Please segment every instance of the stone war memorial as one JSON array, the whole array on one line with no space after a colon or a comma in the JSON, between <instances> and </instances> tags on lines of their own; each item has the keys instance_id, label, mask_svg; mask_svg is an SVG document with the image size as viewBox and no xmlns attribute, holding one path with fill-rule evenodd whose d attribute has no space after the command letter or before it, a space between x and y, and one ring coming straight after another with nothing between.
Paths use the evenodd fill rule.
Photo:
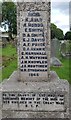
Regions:
<instances>
[{"instance_id":1,"label":"stone war memorial","mask_svg":"<svg viewBox=\"0 0 71 120\"><path fill-rule=\"evenodd\" d=\"M51 2L47 0L48 1L38 1L40 0L33 1L31 0L27 2L23 1L17 3L17 36L18 40L17 44L18 52L18 70L13 72L9 79L5 80L4 81L0 86L0 116L2 120L21 120L33 118L35 120L39 119L50 120L61 120L59 119L65 120L69 119L69 85L67 81L68 80L61 80L58 76L55 71L50 71L50 54L51 50L50 45L50 22L51 6Z\"/></svg>"}]
</instances>

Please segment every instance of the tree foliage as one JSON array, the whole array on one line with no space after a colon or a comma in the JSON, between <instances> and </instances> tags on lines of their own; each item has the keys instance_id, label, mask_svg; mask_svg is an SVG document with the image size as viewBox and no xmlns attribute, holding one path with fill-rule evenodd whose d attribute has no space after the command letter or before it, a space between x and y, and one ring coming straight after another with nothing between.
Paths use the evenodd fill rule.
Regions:
<instances>
[{"instance_id":1,"label":"tree foliage","mask_svg":"<svg viewBox=\"0 0 71 120\"><path fill-rule=\"evenodd\" d=\"M58 38L60 40L64 39L63 31L59 28L57 28L56 33L56 38Z\"/></svg>"},{"instance_id":2,"label":"tree foliage","mask_svg":"<svg viewBox=\"0 0 71 120\"><path fill-rule=\"evenodd\" d=\"M69 40L71 40L71 31L70 31L66 32L66 33L64 37L64 39Z\"/></svg>"},{"instance_id":3,"label":"tree foliage","mask_svg":"<svg viewBox=\"0 0 71 120\"><path fill-rule=\"evenodd\" d=\"M3 23L8 25L8 29L10 38L12 38L12 34L17 34L17 15L16 6L14 2L10 1L11 2L7 1L9 2L3 2L2 7L2 19ZM60 40L64 38L63 31L61 29L57 28L57 26L55 24L51 23L51 39L55 38L55 37Z\"/></svg>"},{"instance_id":4,"label":"tree foliage","mask_svg":"<svg viewBox=\"0 0 71 120\"><path fill-rule=\"evenodd\" d=\"M55 31L57 27L55 24L51 23L51 39L55 38L56 36L55 35Z\"/></svg>"},{"instance_id":5,"label":"tree foliage","mask_svg":"<svg viewBox=\"0 0 71 120\"><path fill-rule=\"evenodd\" d=\"M51 39L56 38L60 40L64 39L64 35L62 30L59 28L57 28L57 26L55 24L51 23Z\"/></svg>"},{"instance_id":6,"label":"tree foliage","mask_svg":"<svg viewBox=\"0 0 71 120\"><path fill-rule=\"evenodd\" d=\"M3 23L8 25L9 37L12 38L12 34L17 34L17 22L16 17L17 19L16 14L17 16L16 11L16 4L15 6L14 2L10 1L11 2L3 2L2 5L2 19Z\"/></svg>"}]
</instances>

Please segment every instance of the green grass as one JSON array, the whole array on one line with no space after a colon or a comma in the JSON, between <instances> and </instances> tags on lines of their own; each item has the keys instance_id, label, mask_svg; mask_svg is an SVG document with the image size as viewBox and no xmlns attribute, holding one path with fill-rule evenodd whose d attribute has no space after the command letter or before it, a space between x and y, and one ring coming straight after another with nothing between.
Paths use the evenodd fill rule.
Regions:
<instances>
[{"instance_id":1,"label":"green grass","mask_svg":"<svg viewBox=\"0 0 71 120\"><path fill-rule=\"evenodd\" d=\"M4 79L9 77L12 73L15 69L16 71L17 65L17 60L15 58L15 60L10 62L7 67L4 67L2 73L2 80L4 80Z\"/></svg>"},{"instance_id":2,"label":"green grass","mask_svg":"<svg viewBox=\"0 0 71 120\"><path fill-rule=\"evenodd\" d=\"M0 69L0 83L2 80L2 71Z\"/></svg>"},{"instance_id":3,"label":"green grass","mask_svg":"<svg viewBox=\"0 0 71 120\"><path fill-rule=\"evenodd\" d=\"M2 70L2 80L9 78L9 77L12 73L13 71L17 69L17 55L16 48L10 44L6 44L8 45L6 47L2 49L2 65L4 66ZM1 72L0 74L0 81L1 79Z\"/></svg>"},{"instance_id":4,"label":"green grass","mask_svg":"<svg viewBox=\"0 0 71 120\"><path fill-rule=\"evenodd\" d=\"M16 48L14 47L10 44L9 44L4 48L2 49L3 63L4 67L5 66L2 71L2 80L7 79L5 78L9 78L9 77L12 73L13 71L17 69L17 55ZM63 65L61 66L63 67L51 67L51 70L53 70L57 72L58 76L62 79L66 79L71 83L70 77L71 75L70 73L71 69L71 65L70 67L71 63L71 58L69 62L69 59L65 59L60 57L60 59ZM0 81L1 79L1 72L0 74Z\"/></svg>"},{"instance_id":5,"label":"green grass","mask_svg":"<svg viewBox=\"0 0 71 120\"><path fill-rule=\"evenodd\" d=\"M10 44L6 44L8 45L6 47L2 49L2 56L6 56L11 57L16 54L16 48Z\"/></svg>"},{"instance_id":6,"label":"green grass","mask_svg":"<svg viewBox=\"0 0 71 120\"><path fill-rule=\"evenodd\" d=\"M66 58L60 58L61 62L62 62L62 66L60 67L51 67L51 70L57 71L56 72L61 79L66 79L70 82L68 83L71 83L71 78L70 80L71 76L70 78L71 74L70 76L71 66L70 67L71 63L71 58L70 60Z\"/></svg>"}]
</instances>

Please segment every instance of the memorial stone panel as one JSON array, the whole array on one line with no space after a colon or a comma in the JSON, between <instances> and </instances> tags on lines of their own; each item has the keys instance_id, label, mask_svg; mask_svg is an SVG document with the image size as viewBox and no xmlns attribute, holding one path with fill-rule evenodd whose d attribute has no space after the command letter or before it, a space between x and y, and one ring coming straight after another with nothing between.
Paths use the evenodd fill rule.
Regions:
<instances>
[{"instance_id":1,"label":"memorial stone panel","mask_svg":"<svg viewBox=\"0 0 71 120\"><path fill-rule=\"evenodd\" d=\"M0 98L0 107L2 111L2 118L24 118L22 119L29 118L37 119L44 118L60 118L69 118L69 86L68 81L62 80L60 80L60 79L54 71L50 71L50 45L50 2L45 0L43 2L39 0L29 0L32 2L18 2L17 5L17 23L18 51L18 71L14 71L13 73L8 80L5 80L2 85L2 89L0 86L1 95L0 93L2 100ZM33 1L38 1L36 2ZM20 82L18 81L21 80Z\"/></svg>"},{"instance_id":2,"label":"memorial stone panel","mask_svg":"<svg viewBox=\"0 0 71 120\"><path fill-rule=\"evenodd\" d=\"M10 108L10 110L19 110L17 109L27 111L29 110L32 111L30 110L35 111L44 111L42 110L47 111L63 111L65 110L64 101L65 100L64 95L63 93L55 93L39 92L35 93L37 92L3 92L2 97L3 104L3 108L4 110Z\"/></svg>"},{"instance_id":3,"label":"memorial stone panel","mask_svg":"<svg viewBox=\"0 0 71 120\"><path fill-rule=\"evenodd\" d=\"M47 81L49 72L49 67L48 62L49 56L49 52L48 48L49 44L49 14L48 15L49 11L49 9L48 5L50 4L46 4L47 10L46 8L42 9L42 5L40 10L35 10L35 6L33 3L34 9L31 9L31 7L29 7L29 10L20 10L18 18L19 17L20 17L20 21L19 22L18 27L20 27L19 33L20 31L19 38L19 49L20 47L19 52L19 73L20 79L22 79L24 81L29 81L31 80L36 81L40 81L44 80ZM39 4L38 2L37 7L39 7L38 4ZM20 9L20 8L21 7L17 8ZM22 5L21 8L23 7Z\"/></svg>"}]
</instances>

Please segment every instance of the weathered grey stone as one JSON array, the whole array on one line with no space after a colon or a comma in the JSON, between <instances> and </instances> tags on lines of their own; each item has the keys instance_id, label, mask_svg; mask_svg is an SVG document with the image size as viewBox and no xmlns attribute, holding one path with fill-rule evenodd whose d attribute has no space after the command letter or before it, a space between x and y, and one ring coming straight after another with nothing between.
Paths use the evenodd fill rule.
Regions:
<instances>
[{"instance_id":1,"label":"weathered grey stone","mask_svg":"<svg viewBox=\"0 0 71 120\"><path fill-rule=\"evenodd\" d=\"M61 61L57 58L56 57L52 57L50 60L51 66L62 66L62 65Z\"/></svg>"},{"instance_id":2,"label":"weathered grey stone","mask_svg":"<svg viewBox=\"0 0 71 120\"><path fill-rule=\"evenodd\" d=\"M60 50L60 41L56 38L55 38L51 40L51 58L54 57L58 58Z\"/></svg>"},{"instance_id":3,"label":"weathered grey stone","mask_svg":"<svg viewBox=\"0 0 71 120\"><path fill-rule=\"evenodd\" d=\"M0 120L2 119L2 90L0 88Z\"/></svg>"},{"instance_id":4,"label":"weathered grey stone","mask_svg":"<svg viewBox=\"0 0 71 120\"><path fill-rule=\"evenodd\" d=\"M17 5L17 10L18 14L17 18L18 24L17 23L18 38L18 65L19 73L18 71L19 76L19 80L24 81L36 81L40 82L41 81L48 80L50 71L50 2L46 1L44 2L40 2L36 1L38 2L19 2ZM48 63L45 63L46 62Z\"/></svg>"},{"instance_id":5,"label":"weathered grey stone","mask_svg":"<svg viewBox=\"0 0 71 120\"><path fill-rule=\"evenodd\" d=\"M56 73L57 72L51 71L50 70L50 2L46 1L37 1L35 2L31 0L31 2L22 2L18 3L17 8L18 20L17 24L18 38L18 71L16 71L11 75L9 79L6 80L0 84L0 108L2 112L2 113L1 117L4 118L32 118L36 119L37 118L52 118L56 119L57 118L61 119L60 118L66 119L64 118L69 118L69 85L67 80L61 80ZM44 29L39 29L39 31L38 32L34 32L34 28L32 31L26 31L30 29L28 28L33 28L31 27L26 25L30 24L30 23L38 25L37 23L39 23L40 26L41 22ZM35 70L35 68L39 70L40 69L41 71L27 72L23 71L22 73L22 68L24 71L25 65L27 70L29 66L29 68ZM41 36L37 36L37 37L33 36L33 38L35 41L32 41L32 36L30 36L33 32L38 34L39 32L40 34L41 32ZM32 53L33 50L32 49L40 48L41 46L41 49L44 47L44 50L35 50L36 55ZM36 57L37 55L42 57L43 56L47 57L45 58L44 59L44 60L36 58L33 59L33 57ZM27 52L27 59L26 56L26 51L31 51L31 54L28 54ZM41 41L43 41L42 43L39 39L38 41L35 40L39 38L44 40ZM38 63L37 64L30 61L35 61L35 63L38 59ZM43 67L40 68L39 64L40 66L43 62ZM34 74L34 76L30 76L29 73ZM42 35L42 30L44 34L43 37L44 38L41 37ZM26 34L28 34L29 32L29 36L27 38ZM33 45L31 44L35 43L38 45ZM40 53L45 52L45 56L44 53L43 55ZM32 55L32 58L31 58L28 56ZM26 45L28 47L22 47ZM39 75L35 76L37 72L37 74ZM38 66L36 68L35 65L36 65ZM45 70L46 68L46 71L42 71L43 70ZM44 63L46 60L46 64ZM37 27L32 27L35 28ZM30 39L31 41L28 40ZM23 59L22 61L20 60Z\"/></svg>"},{"instance_id":6,"label":"weathered grey stone","mask_svg":"<svg viewBox=\"0 0 71 120\"><path fill-rule=\"evenodd\" d=\"M15 118L13 117L18 118L31 118L29 117L34 118L64 118L69 117L69 112L68 114L69 108L69 91L68 93L69 89L68 82L65 80L60 80L56 73L52 71L50 73L50 81L46 82L18 82L17 79L17 74L19 74L15 71L8 80L2 83L2 91L2 95L5 101L10 101L10 103L3 103L3 100L2 102L3 106L2 107L2 117L5 118L5 117L12 118L10 117ZM28 106L26 107L24 106L24 102L23 104L19 103L22 101L20 97L18 95L18 94L22 94L21 95L22 98L24 94L26 94L26 98L28 97L27 95L28 93L30 97L32 93L33 94L36 94L35 97L31 97L35 99L33 100L32 98L32 102L31 105L27 102L30 100L24 100L27 101L26 105ZM41 98L44 98L45 99L49 94L48 100L49 104L43 104L43 101L45 101ZM17 100L16 101L19 100L18 103L12 103L13 100L14 102L15 100L14 100L15 96L14 96L12 97L11 97L11 93L12 94L16 95L17 98L18 98L20 99L15 99ZM39 94L44 96L42 97L38 97L42 99L37 101L38 95ZM37 105L36 103L39 102L40 101L40 105L39 103L37 107L35 106ZM9 98L9 100L6 100L5 98ZM52 100L51 99L51 98L57 98ZM5 94L8 96L4 96L3 94ZM56 102L59 102L59 104L56 104ZM34 103L33 105L34 101L36 102L35 105ZM14 99L10 100L10 98L12 98ZM49 103L53 102L53 104L51 104ZM1 86L0 89L1 91ZM63 104L60 104L61 103Z\"/></svg>"}]
</instances>

